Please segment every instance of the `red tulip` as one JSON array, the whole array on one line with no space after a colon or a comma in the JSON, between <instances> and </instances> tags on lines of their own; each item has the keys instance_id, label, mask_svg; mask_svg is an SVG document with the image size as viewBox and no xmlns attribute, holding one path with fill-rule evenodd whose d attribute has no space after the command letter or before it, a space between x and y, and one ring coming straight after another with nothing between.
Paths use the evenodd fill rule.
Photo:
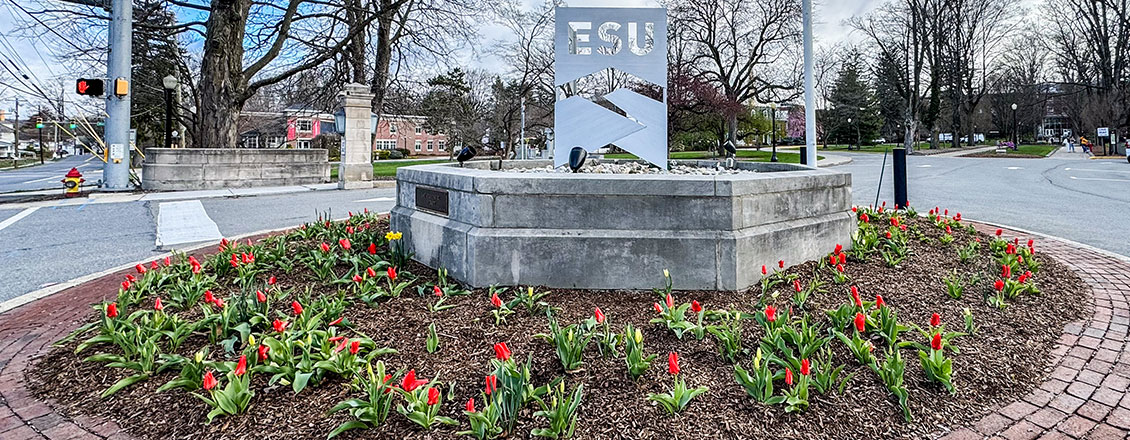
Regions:
<instances>
[{"instance_id":1,"label":"red tulip","mask_svg":"<svg viewBox=\"0 0 1130 440\"><path fill-rule=\"evenodd\" d=\"M274 285L277 283L277 279L276 276L272 276L268 278L267 284L270 285Z\"/></svg>"},{"instance_id":2,"label":"red tulip","mask_svg":"<svg viewBox=\"0 0 1130 440\"><path fill-rule=\"evenodd\" d=\"M594 311L594 317L595 321L599 324L603 324L606 318L604 314L602 312L598 306Z\"/></svg>"},{"instance_id":3,"label":"red tulip","mask_svg":"<svg viewBox=\"0 0 1130 440\"><path fill-rule=\"evenodd\" d=\"M779 260L778 265L780 269L783 269L784 267L784 262L783 260Z\"/></svg>"},{"instance_id":4,"label":"red tulip","mask_svg":"<svg viewBox=\"0 0 1130 440\"><path fill-rule=\"evenodd\" d=\"M303 308L299 302L297 301L292 301L291 307L295 315L301 315L303 312Z\"/></svg>"},{"instance_id":5,"label":"red tulip","mask_svg":"<svg viewBox=\"0 0 1130 440\"><path fill-rule=\"evenodd\" d=\"M858 210L858 208L854 206L850 209L852 209L852 212L857 212Z\"/></svg>"},{"instance_id":6,"label":"red tulip","mask_svg":"<svg viewBox=\"0 0 1130 440\"><path fill-rule=\"evenodd\" d=\"M1024 261L1023 256L1021 255L1017 255L1018 263L1023 263Z\"/></svg>"},{"instance_id":7,"label":"red tulip","mask_svg":"<svg viewBox=\"0 0 1130 440\"><path fill-rule=\"evenodd\" d=\"M1006 279L1010 278L1011 272L1011 267L1008 265L1002 265L1001 274L1001 278Z\"/></svg>"},{"instance_id":8,"label":"red tulip","mask_svg":"<svg viewBox=\"0 0 1130 440\"><path fill-rule=\"evenodd\" d=\"M899 226L899 224L898 217L896 217L892 216L890 219L890 224L893 226Z\"/></svg>"},{"instance_id":9,"label":"red tulip","mask_svg":"<svg viewBox=\"0 0 1130 440\"><path fill-rule=\"evenodd\" d=\"M328 338L329 343L330 342L335 342L335 343L343 341L346 337L343 335L337 335L339 336L335 336Z\"/></svg>"},{"instance_id":10,"label":"red tulip","mask_svg":"<svg viewBox=\"0 0 1130 440\"><path fill-rule=\"evenodd\" d=\"M241 355L239 359L236 367L234 373L237 377L242 375L246 373L247 367L247 360L245 355Z\"/></svg>"},{"instance_id":11,"label":"red tulip","mask_svg":"<svg viewBox=\"0 0 1130 440\"><path fill-rule=\"evenodd\" d=\"M998 229L995 231L995 235L998 237L1000 237L1003 232L1003 230L1002 229Z\"/></svg>"},{"instance_id":12,"label":"red tulip","mask_svg":"<svg viewBox=\"0 0 1130 440\"><path fill-rule=\"evenodd\" d=\"M1033 239L1029 239L1027 242L1027 247L1032 248L1034 244L1034 240Z\"/></svg>"},{"instance_id":13,"label":"red tulip","mask_svg":"<svg viewBox=\"0 0 1130 440\"><path fill-rule=\"evenodd\" d=\"M348 226L346 229L346 233L351 235L354 234L355 230L353 227L354 226Z\"/></svg>"},{"instance_id":14,"label":"red tulip","mask_svg":"<svg viewBox=\"0 0 1130 440\"><path fill-rule=\"evenodd\" d=\"M360 341L352 341L350 344L350 348L349 350L350 354L355 355L359 352L360 346Z\"/></svg>"},{"instance_id":15,"label":"red tulip","mask_svg":"<svg viewBox=\"0 0 1130 440\"><path fill-rule=\"evenodd\" d=\"M653 306L656 311L656 313L662 313L662 310L659 304L660 303L653 303Z\"/></svg>"},{"instance_id":16,"label":"red tulip","mask_svg":"<svg viewBox=\"0 0 1130 440\"><path fill-rule=\"evenodd\" d=\"M241 254L242 260L242 262L246 264L253 262L253 256L247 253L243 253Z\"/></svg>"},{"instance_id":17,"label":"red tulip","mask_svg":"<svg viewBox=\"0 0 1130 440\"><path fill-rule=\"evenodd\" d=\"M501 342L494 345L494 349L496 356L497 360L505 361L509 360L512 354L510 350L507 346L505 342Z\"/></svg>"},{"instance_id":18,"label":"red tulip","mask_svg":"<svg viewBox=\"0 0 1130 440\"><path fill-rule=\"evenodd\" d=\"M801 363L800 374L805 376L809 375L810 371L810 363L808 359L802 359Z\"/></svg>"},{"instance_id":19,"label":"red tulip","mask_svg":"<svg viewBox=\"0 0 1130 440\"><path fill-rule=\"evenodd\" d=\"M159 297L155 299L154 308L154 310L159 311L163 310L164 306L163 306L160 298Z\"/></svg>"},{"instance_id":20,"label":"red tulip","mask_svg":"<svg viewBox=\"0 0 1130 440\"><path fill-rule=\"evenodd\" d=\"M786 368L786 372L785 381L787 385L792 386L793 384L793 374L791 370L792 369Z\"/></svg>"},{"instance_id":21,"label":"red tulip","mask_svg":"<svg viewBox=\"0 0 1130 440\"><path fill-rule=\"evenodd\" d=\"M339 240L339 245L345 250L350 250L351 248L351 244L349 240L345 238Z\"/></svg>"},{"instance_id":22,"label":"red tulip","mask_svg":"<svg viewBox=\"0 0 1130 440\"><path fill-rule=\"evenodd\" d=\"M767 305L764 312L766 316L767 321L771 322L775 322L776 318L776 313L777 309L771 305Z\"/></svg>"},{"instance_id":23,"label":"red tulip","mask_svg":"<svg viewBox=\"0 0 1130 440\"><path fill-rule=\"evenodd\" d=\"M203 296L205 303L213 303L215 302L215 298L210 290L206 291Z\"/></svg>"},{"instance_id":24,"label":"red tulip","mask_svg":"<svg viewBox=\"0 0 1130 440\"><path fill-rule=\"evenodd\" d=\"M342 336L339 343L333 350L334 353L338 353L345 349L347 345L350 341ZM332 337L331 340L333 339Z\"/></svg>"},{"instance_id":25,"label":"red tulip","mask_svg":"<svg viewBox=\"0 0 1130 440\"><path fill-rule=\"evenodd\" d=\"M502 308L503 304L496 291L492 295L491 300L491 304L496 308Z\"/></svg>"},{"instance_id":26,"label":"red tulip","mask_svg":"<svg viewBox=\"0 0 1130 440\"><path fill-rule=\"evenodd\" d=\"M442 297L443 296L443 292L437 284L433 289L434 293L434 295L438 297Z\"/></svg>"},{"instance_id":27,"label":"red tulip","mask_svg":"<svg viewBox=\"0 0 1130 440\"><path fill-rule=\"evenodd\" d=\"M257 290L259 291L256 291L256 298L259 303L264 303L268 300L266 296L261 290Z\"/></svg>"},{"instance_id":28,"label":"red tulip","mask_svg":"<svg viewBox=\"0 0 1130 440\"><path fill-rule=\"evenodd\" d=\"M831 267L838 263L837 262L837 257L834 253L833 255L829 255L828 259L828 263Z\"/></svg>"},{"instance_id":29,"label":"red tulip","mask_svg":"<svg viewBox=\"0 0 1130 440\"><path fill-rule=\"evenodd\" d=\"M157 261L155 260L153 261L152 261L150 265L150 269L157 269L160 267Z\"/></svg>"},{"instance_id":30,"label":"red tulip","mask_svg":"<svg viewBox=\"0 0 1130 440\"><path fill-rule=\"evenodd\" d=\"M700 304L697 300L693 300L692 303L691 308L693 312L697 314L703 310L702 306Z\"/></svg>"},{"instance_id":31,"label":"red tulip","mask_svg":"<svg viewBox=\"0 0 1130 440\"><path fill-rule=\"evenodd\" d=\"M836 266L836 270L841 273L843 273L845 269L844 268L842 264L837 264Z\"/></svg>"},{"instance_id":32,"label":"red tulip","mask_svg":"<svg viewBox=\"0 0 1130 440\"><path fill-rule=\"evenodd\" d=\"M959 212L955 214L954 220L957 221L961 221L961 213Z\"/></svg>"},{"instance_id":33,"label":"red tulip","mask_svg":"<svg viewBox=\"0 0 1130 440\"><path fill-rule=\"evenodd\" d=\"M359 284L363 282L364 280L360 275L356 275L356 274L352 277L352 281Z\"/></svg>"},{"instance_id":34,"label":"red tulip","mask_svg":"<svg viewBox=\"0 0 1130 440\"><path fill-rule=\"evenodd\" d=\"M203 377L203 389L208 390L212 390L218 383L214 377L212 372L208 371Z\"/></svg>"},{"instance_id":35,"label":"red tulip","mask_svg":"<svg viewBox=\"0 0 1130 440\"><path fill-rule=\"evenodd\" d=\"M842 244L837 244L833 253L836 254L840 254L843 248Z\"/></svg>"},{"instance_id":36,"label":"red tulip","mask_svg":"<svg viewBox=\"0 0 1130 440\"><path fill-rule=\"evenodd\" d=\"M878 308L882 308L885 304L885 303L881 295L876 295L875 303L875 307Z\"/></svg>"},{"instance_id":37,"label":"red tulip","mask_svg":"<svg viewBox=\"0 0 1130 440\"><path fill-rule=\"evenodd\" d=\"M854 319L854 323L856 327L857 331L861 333L865 331L866 321L865 316L861 313L857 312L857 313Z\"/></svg>"},{"instance_id":38,"label":"red tulip","mask_svg":"<svg viewBox=\"0 0 1130 440\"><path fill-rule=\"evenodd\" d=\"M838 256L838 263L841 264L846 264L847 260L846 254L845 254L841 252Z\"/></svg>"},{"instance_id":39,"label":"red tulip","mask_svg":"<svg viewBox=\"0 0 1130 440\"><path fill-rule=\"evenodd\" d=\"M375 271L372 267L368 267L367 269L366 267L366 275L371 278L376 276L377 275Z\"/></svg>"},{"instance_id":40,"label":"red tulip","mask_svg":"<svg viewBox=\"0 0 1130 440\"><path fill-rule=\"evenodd\" d=\"M331 250L330 249L329 245L323 242L320 245L320 249L321 249L323 253L327 253Z\"/></svg>"},{"instance_id":41,"label":"red tulip","mask_svg":"<svg viewBox=\"0 0 1130 440\"><path fill-rule=\"evenodd\" d=\"M885 235L885 238L890 239L892 238L892 235L890 231L887 231Z\"/></svg>"},{"instance_id":42,"label":"red tulip","mask_svg":"<svg viewBox=\"0 0 1130 440\"><path fill-rule=\"evenodd\" d=\"M230 261L230 265L234 268L238 268L240 262L237 255L236 254L232 254Z\"/></svg>"},{"instance_id":43,"label":"red tulip","mask_svg":"<svg viewBox=\"0 0 1130 440\"><path fill-rule=\"evenodd\" d=\"M280 333L284 332L287 326L287 323L278 319L275 319L272 324L273 330L276 332Z\"/></svg>"},{"instance_id":44,"label":"red tulip","mask_svg":"<svg viewBox=\"0 0 1130 440\"><path fill-rule=\"evenodd\" d=\"M489 396L493 392L497 389L497 377L493 375L489 375L485 377L485 391L484 389L485 394Z\"/></svg>"},{"instance_id":45,"label":"red tulip","mask_svg":"<svg viewBox=\"0 0 1130 440\"><path fill-rule=\"evenodd\" d=\"M665 305L666 303L668 309L670 309L674 308L673 298L670 293L668 293L665 298Z\"/></svg>"},{"instance_id":46,"label":"red tulip","mask_svg":"<svg viewBox=\"0 0 1130 440\"><path fill-rule=\"evenodd\" d=\"M866 213L862 213L860 216L860 220L861 219L863 223L869 223L869 217Z\"/></svg>"},{"instance_id":47,"label":"red tulip","mask_svg":"<svg viewBox=\"0 0 1130 440\"><path fill-rule=\"evenodd\" d=\"M417 380L414 368L406 374L402 380L401 388L408 392L412 392L419 387L427 383L428 381L424 379Z\"/></svg>"},{"instance_id":48,"label":"red tulip","mask_svg":"<svg viewBox=\"0 0 1130 440\"><path fill-rule=\"evenodd\" d=\"M946 209L945 208L944 213L943 215L948 216L948 209Z\"/></svg>"},{"instance_id":49,"label":"red tulip","mask_svg":"<svg viewBox=\"0 0 1130 440\"><path fill-rule=\"evenodd\" d=\"M475 412L475 405L474 398L470 398L467 402L465 406L465 411L470 412Z\"/></svg>"},{"instance_id":50,"label":"red tulip","mask_svg":"<svg viewBox=\"0 0 1130 440\"><path fill-rule=\"evenodd\" d=\"M136 277L135 277L131 274L127 274L126 277L127 281L132 282L130 283L136 282Z\"/></svg>"},{"instance_id":51,"label":"red tulip","mask_svg":"<svg viewBox=\"0 0 1130 440\"><path fill-rule=\"evenodd\" d=\"M764 275L767 275L767 269L766 265L763 265L761 269L761 273Z\"/></svg>"},{"instance_id":52,"label":"red tulip","mask_svg":"<svg viewBox=\"0 0 1130 440\"><path fill-rule=\"evenodd\" d=\"M946 233L948 234L952 234L952 231L950 225L947 224L945 227Z\"/></svg>"},{"instance_id":53,"label":"red tulip","mask_svg":"<svg viewBox=\"0 0 1130 440\"><path fill-rule=\"evenodd\" d=\"M267 360L269 350L270 350L268 346L264 345L260 345L258 348L258 358L259 362L263 362Z\"/></svg>"},{"instance_id":54,"label":"red tulip","mask_svg":"<svg viewBox=\"0 0 1130 440\"><path fill-rule=\"evenodd\" d=\"M128 280L126 280L121 283L121 289L124 290L129 290L131 286L130 281Z\"/></svg>"},{"instance_id":55,"label":"red tulip","mask_svg":"<svg viewBox=\"0 0 1130 440\"><path fill-rule=\"evenodd\" d=\"M387 275L390 281L395 281L397 277L397 271L395 267L391 266L387 268Z\"/></svg>"},{"instance_id":56,"label":"red tulip","mask_svg":"<svg viewBox=\"0 0 1130 440\"><path fill-rule=\"evenodd\" d=\"M375 244L374 243L370 243L370 245L368 247L368 252L370 255L374 255L377 253L377 249Z\"/></svg>"},{"instance_id":57,"label":"red tulip","mask_svg":"<svg viewBox=\"0 0 1130 440\"><path fill-rule=\"evenodd\" d=\"M937 313L933 313L931 317L930 322L931 326L935 327L939 326L941 322L940 319L940 315Z\"/></svg>"},{"instance_id":58,"label":"red tulip","mask_svg":"<svg viewBox=\"0 0 1130 440\"><path fill-rule=\"evenodd\" d=\"M857 287L853 285L851 288L851 293L855 306L862 309L863 306Z\"/></svg>"},{"instance_id":59,"label":"red tulip","mask_svg":"<svg viewBox=\"0 0 1130 440\"><path fill-rule=\"evenodd\" d=\"M429 406L438 404L439 395L440 395L439 391L435 388L428 388L428 398L427 403Z\"/></svg>"},{"instance_id":60,"label":"red tulip","mask_svg":"<svg viewBox=\"0 0 1130 440\"><path fill-rule=\"evenodd\" d=\"M794 288L796 292L801 292L802 290L799 280L794 280Z\"/></svg>"},{"instance_id":61,"label":"red tulip","mask_svg":"<svg viewBox=\"0 0 1130 440\"><path fill-rule=\"evenodd\" d=\"M1005 252L1007 253L1005 254L1015 254L1016 250L1014 245L1010 243L1009 243L1006 248Z\"/></svg>"},{"instance_id":62,"label":"red tulip","mask_svg":"<svg viewBox=\"0 0 1130 440\"><path fill-rule=\"evenodd\" d=\"M340 317L333 321L328 324L330 326L334 326L338 325L343 321L344 317L345 316L340 316Z\"/></svg>"},{"instance_id":63,"label":"red tulip","mask_svg":"<svg viewBox=\"0 0 1130 440\"><path fill-rule=\"evenodd\" d=\"M135 270L140 274L144 274L147 272L146 268L142 265L141 264L137 264L136 266L135 264Z\"/></svg>"},{"instance_id":64,"label":"red tulip","mask_svg":"<svg viewBox=\"0 0 1130 440\"><path fill-rule=\"evenodd\" d=\"M167 256L165 257L164 258L164 264L167 268L167 266L171 266L171 258Z\"/></svg>"},{"instance_id":65,"label":"red tulip","mask_svg":"<svg viewBox=\"0 0 1130 440\"><path fill-rule=\"evenodd\" d=\"M678 363L679 359L678 358L678 354L675 352L670 352L668 357L669 373L673 375L678 375L680 371Z\"/></svg>"},{"instance_id":66,"label":"red tulip","mask_svg":"<svg viewBox=\"0 0 1130 440\"><path fill-rule=\"evenodd\" d=\"M200 264L197 259L193 256L189 256L188 260L191 265L198 265Z\"/></svg>"},{"instance_id":67,"label":"red tulip","mask_svg":"<svg viewBox=\"0 0 1130 440\"><path fill-rule=\"evenodd\" d=\"M998 291L999 291L1003 290L1004 284L1003 280L997 279L994 284L994 288Z\"/></svg>"},{"instance_id":68,"label":"red tulip","mask_svg":"<svg viewBox=\"0 0 1130 440\"><path fill-rule=\"evenodd\" d=\"M225 306L225 302L220 298L216 298L215 302L214 303L218 308L222 308Z\"/></svg>"},{"instance_id":69,"label":"red tulip","mask_svg":"<svg viewBox=\"0 0 1130 440\"><path fill-rule=\"evenodd\" d=\"M119 314L116 303L109 303L106 307L106 316L110 318L116 318Z\"/></svg>"},{"instance_id":70,"label":"red tulip","mask_svg":"<svg viewBox=\"0 0 1130 440\"><path fill-rule=\"evenodd\" d=\"M201 272L202 268L200 264L198 263L196 263L191 265L191 270L193 274L198 274Z\"/></svg>"},{"instance_id":71,"label":"red tulip","mask_svg":"<svg viewBox=\"0 0 1130 440\"><path fill-rule=\"evenodd\" d=\"M935 333L933 337L931 342L931 346L933 350L938 351L942 349L942 337L940 333Z\"/></svg>"}]
</instances>

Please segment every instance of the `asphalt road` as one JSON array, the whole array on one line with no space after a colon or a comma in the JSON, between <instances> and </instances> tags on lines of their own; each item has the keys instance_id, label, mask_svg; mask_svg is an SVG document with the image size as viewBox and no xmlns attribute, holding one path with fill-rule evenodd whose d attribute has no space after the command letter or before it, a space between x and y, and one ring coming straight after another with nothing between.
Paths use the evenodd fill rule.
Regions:
<instances>
[{"instance_id":1,"label":"asphalt road","mask_svg":"<svg viewBox=\"0 0 1130 440\"><path fill-rule=\"evenodd\" d=\"M115 203L92 203L64 206L59 205L11 209L0 203L0 302L47 286L135 261L154 257L165 252L157 246L158 228L167 231L184 224L213 223L222 236L229 237L270 229L290 227L315 219L319 212L330 212L334 218L346 217L348 211L370 210L384 213L394 206L394 189L374 189L347 191L314 191L270 196L212 198L176 202L134 201ZM171 208L170 203L198 203L203 207L204 217L170 219L159 225L160 212ZM188 243L165 245L164 249L186 247ZM16 216L24 216L12 223L4 224Z\"/></svg>"},{"instance_id":2,"label":"asphalt road","mask_svg":"<svg viewBox=\"0 0 1130 440\"><path fill-rule=\"evenodd\" d=\"M1130 255L1130 233L1125 229L1130 221L1130 165L1124 160L1089 160L1077 156L1036 159L961 158L928 156L909 156L907 160L908 180L908 201L922 213L936 206L955 212L961 212L964 218L1008 225L1069 239L1123 255ZM858 205L875 204L883 155L871 153L854 153L852 163L834 168L852 173L854 202ZM880 193L880 203L885 200L891 207L893 199L892 165L889 156Z\"/></svg>"},{"instance_id":3,"label":"asphalt road","mask_svg":"<svg viewBox=\"0 0 1130 440\"><path fill-rule=\"evenodd\" d=\"M103 162L89 154L77 156L72 155L57 161L48 161L43 165L36 165L0 171L0 193L49 189L59 189L61 193L63 187L60 181L72 167L77 168L83 174L86 181L83 185L93 185L101 178Z\"/></svg>"},{"instance_id":4,"label":"asphalt road","mask_svg":"<svg viewBox=\"0 0 1130 440\"><path fill-rule=\"evenodd\" d=\"M228 237L269 229L290 227L316 218L319 212L330 211L335 219L366 208L383 213L394 206L394 190L386 189L349 191L311 191L291 194L170 201L126 201L114 203L63 201L44 202L36 209L0 203L0 301L74 278L161 254L157 241L165 240L161 249L184 247L178 240L204 239L210 233ZM910 202L923 212L935 206L962 213L965 218L1005 224L1074 240L1123 255L1130 255L1130 240L1123 228L1130 219L1130 165L1123 160L1088 160L1077 157L1034 159L1000 159L912 156L908 158L908 187ZM853 174L853 197L856 205L874 204L881 170L885 176L879 200L893 201L891 161L883 169L883 154L850 153L853 163L833 168Z\"/></svg>"}]
</instances>

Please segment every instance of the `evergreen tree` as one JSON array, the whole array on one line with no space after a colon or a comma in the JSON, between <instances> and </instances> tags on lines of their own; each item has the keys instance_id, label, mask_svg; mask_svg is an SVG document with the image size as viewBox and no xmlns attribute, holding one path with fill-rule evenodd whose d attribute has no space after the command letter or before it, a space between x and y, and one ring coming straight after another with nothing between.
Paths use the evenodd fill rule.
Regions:
<instances>
[{"instance_id":1,"label":"evergreen tree","mask_svg":"<svg viewBox=\"0 0 1130 440\"><path fill-rule=\"evenodd\" d=\"M861 74L861 56L857 51L853 51L842 66L832 90L826 122L832 142L852 145L869 144L871 140L877 138L883 122L872 90Z\"/></svg>"}]
</instances>

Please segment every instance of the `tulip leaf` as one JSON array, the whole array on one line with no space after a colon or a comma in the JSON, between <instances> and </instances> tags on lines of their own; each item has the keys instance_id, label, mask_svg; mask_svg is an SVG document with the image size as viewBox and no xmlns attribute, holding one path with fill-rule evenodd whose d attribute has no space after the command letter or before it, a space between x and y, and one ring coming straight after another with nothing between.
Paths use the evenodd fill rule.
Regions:
<instances>
[{"instance_id":1,"label":"tulip leaf","mask_svg":"<svg viewBox=\"0 0 1130 440\"><path fill-rule=\"evenodd\" d=\"M149 374L137 374L121 379L106 390L100 395L101 398L105 398L125 388L134 384L145 380L149 378Z\"/></svg>"},{"instance_id":2,"label":"tulip leaf","mask_svg":"<svg viewBox=\"0 0 1130 440\"><path fill-rule=\"evenodd\" d=\"M295 376L292 386L293 389L296 394L301 392L307 385L309 380L314 373L309 373L297 372Z\"/></svg>"},{"instance_id":3,"label":"tulip leaf","mask_svg":"<svg viewBox=\"0 0 1130 440\"><path fill-rule=\"evenodd\" d=\"M332 438L348 430L353 429L367 429L370 427L363 422L354 420L343 423L328 434L327 439Z\"/></svg>"}]
</instances>

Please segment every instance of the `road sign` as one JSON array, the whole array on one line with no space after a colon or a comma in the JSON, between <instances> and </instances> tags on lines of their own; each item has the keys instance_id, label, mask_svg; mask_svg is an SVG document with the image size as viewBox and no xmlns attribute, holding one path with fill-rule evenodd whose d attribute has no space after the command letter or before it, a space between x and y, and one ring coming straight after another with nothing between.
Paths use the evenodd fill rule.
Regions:
<instances>
[{"instance_id":1,"label":"road sign","mask_svg":"<svg viewBox=\"0 0 1130 440\"><path fill-rule=\"evenodd\" d=\"M102 96L104 92L104 80L100 79L91 79L81 78L76 80L76 91L79 95L92 96Z\"/></svg>"},{"instance_id":2,"label":"road sign","mask_svg":"<svg viewBox=\"0 0 1130 440\"><path fill-rule=\"evenodd\" d=\"M1107 127L1101 127L1097 129L1097 133L1098 137L1109 137L1109 128Z\"/></svg>"}]
</instances>

